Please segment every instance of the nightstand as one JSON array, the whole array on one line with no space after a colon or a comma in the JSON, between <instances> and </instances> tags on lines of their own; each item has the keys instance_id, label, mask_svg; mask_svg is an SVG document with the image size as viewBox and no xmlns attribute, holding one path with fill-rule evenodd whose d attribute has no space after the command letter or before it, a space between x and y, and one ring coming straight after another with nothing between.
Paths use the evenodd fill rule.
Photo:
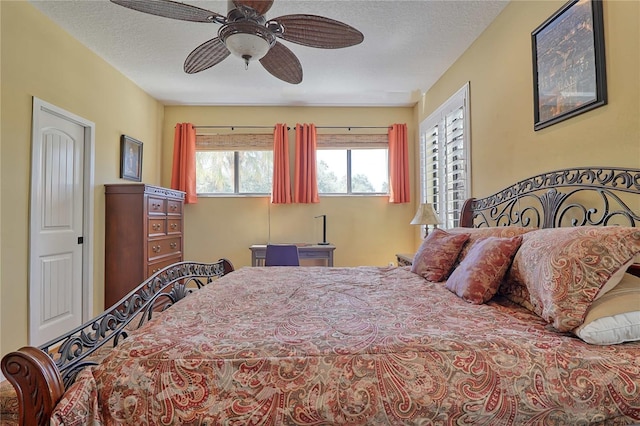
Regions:
<instances>
[{"instance_id":1,"label":"nightstand","mask_svg":"<svg viewBox=\"0 0 640 426\"><path fill-rule=\"evenodd\" d=\"M413 261L414 254L408 253L399 253L401 254L396 254L396 257L398 266L411 266Z\"/></svg>"}]
</instances>

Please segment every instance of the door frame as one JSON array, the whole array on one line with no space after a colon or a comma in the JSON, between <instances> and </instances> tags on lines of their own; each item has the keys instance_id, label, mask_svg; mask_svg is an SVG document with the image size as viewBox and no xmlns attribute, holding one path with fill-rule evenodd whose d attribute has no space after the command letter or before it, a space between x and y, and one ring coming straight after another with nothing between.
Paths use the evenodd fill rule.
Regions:
<instances>
[{"instance_id":1,"label":"door frame","mask_svg":"<svg viewBox=\"0 0 640 426\"><path fill-rule=\"evenodd\" d=\"M82 271L82 323L88 321L93 315L93 271L94 255L93 251L94 241L94 176L95 124L92 122L33 96L31 151L31 177L29 220L29 299L31 299L31 293L33 286L31 274L33 260L31 247L34 243L36 233L31 231L37 224L37 213L32 211L32 207L36 204L38 182L33 179L33 171L35 167L40 167L39 160L33 155L35 143L40 143L40 114L44 112L55 115L72 122L84 128L83 182L83 216ZM29 321L29 340L30 344L36 324L32 324L30 306Z\"/></svg>"}]
</instances>

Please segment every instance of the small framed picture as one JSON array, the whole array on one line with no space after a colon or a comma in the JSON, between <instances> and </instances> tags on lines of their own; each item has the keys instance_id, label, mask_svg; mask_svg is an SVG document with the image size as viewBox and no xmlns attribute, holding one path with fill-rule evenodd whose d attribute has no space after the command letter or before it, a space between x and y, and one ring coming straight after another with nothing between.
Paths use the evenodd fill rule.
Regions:
<instances>
[{"instance_id":1,"label":"small framed picture","mask_svg":"<svg viewBox=\"0 0 640 426\"><path fill-rule=\"evenodd\" d=\"M538 130L606 104L607 99L602 0L571 0L540 26L532 32L534 95L534 130Z\"/></svg>"},{"instance_id":2,"label":"small framed picture","mask_svg":"<svg viewBox=\"0 0 640 426\"><path fill-rule=\"evenodd\" d=\"M121 135L121 154L120 177L124 179L140 182L141 181L142 167L143 143L135 139L125 135Z\"/></svg>"}]
</instances>

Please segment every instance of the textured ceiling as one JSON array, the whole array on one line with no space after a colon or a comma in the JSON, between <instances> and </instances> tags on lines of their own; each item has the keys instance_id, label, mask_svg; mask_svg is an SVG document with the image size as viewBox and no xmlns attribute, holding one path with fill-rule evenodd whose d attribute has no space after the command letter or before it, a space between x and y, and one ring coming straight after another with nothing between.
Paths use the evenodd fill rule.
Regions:
<instances>
[{"instance_id":1,"label":"textured ceiling","mask_svg":"<svg viewBox=\"0 0 640 426\"><path fill-rule=\"evenodd\" d=\"M133 11L104 0L49 0L30 2L85 45L155 98L166 104L197 105L298 105L321 106L412 106L419 98L471 44L504 8L509 1L423 0L418 1L400 0L276 0L267 15L267 19L288 14L311 14L324 16L344 22L364 33L364 43L343 49L318 49L282 41L300 60L304 74L302 84L292 85L274 78L257 62L250 64L246 71L241 59L231 56L218 65L197 74L189 75L183 72L184 59L195 47L216 36L220 25L173 20ZM184 2L226 15L227 1L186 1Z\"/></svg>"}]
</instances>

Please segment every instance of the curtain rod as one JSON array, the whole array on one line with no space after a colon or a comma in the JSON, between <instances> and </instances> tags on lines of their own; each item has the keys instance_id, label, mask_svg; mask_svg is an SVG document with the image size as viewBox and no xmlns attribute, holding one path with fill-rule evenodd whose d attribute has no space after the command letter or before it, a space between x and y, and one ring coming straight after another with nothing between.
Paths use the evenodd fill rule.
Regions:
<instances>
[{"instance_id":1,"label":"curtain rod","mask_svg":"<svg viewBox=\"0 0 640 426\"><path fill-rule=\"evenodd\" d=\"M229 128L232 130L243 128L244 129L275 129L275 126L247 126L243 125L239 126L229 125L211 126L208 126L204 125L206 126L194 126L194 128ZM287 129L290 130L289 126Z\"/></svg>"},{"instance_id":2,"label":"curtain rod","mask_svg":"<svg viewBox=\"0 0 640 426\"><path fill-rule=\"evenodd\" d=\"M392 126L316 126L317 129L348 129L349 131L352 129L387 129L391 127Z\"/></svg>"},{"instance_id":3,"label":"curtain rod","mask_svg":"<svg viewBox=\"0 0 640 426\"><path fill-rule=\"evenodd\" d=\"M248 126L244 125L238 126L229 125L211 126L203 125L205 126L194 126L194 128L229 128L232 130L243 128L244 129L274 129L274 126ZM392 126L316 126L317 129L347 129L351 132L351 129L387 129ZM291 130L291 128L287 126L287 130Z\"/></svg>"}]
</instances>

